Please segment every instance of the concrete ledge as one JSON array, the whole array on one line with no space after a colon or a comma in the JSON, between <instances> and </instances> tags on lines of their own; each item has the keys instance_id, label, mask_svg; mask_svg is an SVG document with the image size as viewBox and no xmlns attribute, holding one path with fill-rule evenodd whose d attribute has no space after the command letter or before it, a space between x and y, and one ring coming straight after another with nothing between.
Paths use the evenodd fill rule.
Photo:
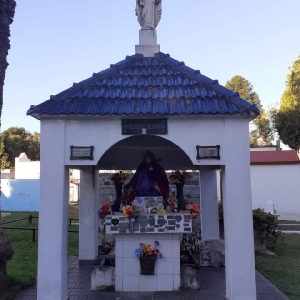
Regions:
<instances>
[{"instance_id":1,"label":"concrete ledge","mask_svg":"<svg viewBox=\"0 0 300 300\"><path fill-rule=\"evenodd\" d=\"M135 49L136 54L141 54L145 57L154 57L154 54L160 52L160 45L137 45L136 44Z\"/></svg>"}]
</instances>

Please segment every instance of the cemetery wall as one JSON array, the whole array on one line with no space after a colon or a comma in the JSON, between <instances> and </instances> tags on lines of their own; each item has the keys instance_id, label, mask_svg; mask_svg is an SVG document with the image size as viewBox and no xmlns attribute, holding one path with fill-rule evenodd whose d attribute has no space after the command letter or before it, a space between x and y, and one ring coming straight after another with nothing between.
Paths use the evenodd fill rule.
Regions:
<instances>
[{"instance_id":1,"label":"cemetery wall","mask_svg":"<svg viewBox=\"0 0 300 300\"><path fill-rule=\"evenodd\" d=\"M39 201L40 183L40 179L29 179L25 180L25 179L20 180L6 179L2 179L1 184L2 194L0 199L1 201L1 209L7 211L39 211Z\"/></svg>"},{"instance_id":2,"label":"cemetery wall","mask_svg":"<svg viewBox=\"0 0 300 300\"><path fill-rule=\"evenodd\" d=\"M268 212L272 211L273 205L278 214L280 220L296 220L300 221L300 165L252 165L251 168L252 203L254 208L258 207L263 208Z\"/></svg>"}]
</instances>

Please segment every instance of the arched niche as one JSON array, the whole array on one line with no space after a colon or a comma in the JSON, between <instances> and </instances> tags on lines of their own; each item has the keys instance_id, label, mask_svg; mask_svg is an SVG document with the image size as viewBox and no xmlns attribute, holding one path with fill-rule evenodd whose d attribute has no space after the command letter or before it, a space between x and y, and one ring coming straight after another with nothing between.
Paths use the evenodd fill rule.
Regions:
<instances>
[{"instance_id":1,"label":"arched niche","mask_svg":"<svg viewBox=\"0 0 300 300\"><path fill-rule=\"evenodd\" d=\"M189 170L196 169L188 155L177 145L170 141L162 137L153 135L138 135L134 136L131 136L116 143L112 146L103 154L98 163L99 170L135 170L142 160L144 155L147 151L151 151L157 159L161 159L161 165L167 170L173 170L177 169L182 170Z\"/></svg>"}]
</instances>

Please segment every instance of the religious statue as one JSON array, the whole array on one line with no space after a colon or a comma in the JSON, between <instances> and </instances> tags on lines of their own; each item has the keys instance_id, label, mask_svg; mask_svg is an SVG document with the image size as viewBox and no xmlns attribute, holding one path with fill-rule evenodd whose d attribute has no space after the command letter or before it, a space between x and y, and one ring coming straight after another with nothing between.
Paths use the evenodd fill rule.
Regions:
<instances>
[{"instance_id":1,"label":"religious statue","mask_svg":"<svg viewBox=\"0 0 300 300\"><path fill-rule=\"evenodd\" d=\"M136 0L136 13L138 20L139 24L140 24L142 29L146 29L150 30L156 28L161 18L162 9L162 5L161 0Z\"/></svg>"},{"instance_id":2,"label":"religious statue","mask_svg":"<svg viewBox=\"0 0 300 300\"><path fill-rule=\"evenodd\" d=\"M167 176L164 169L158 162L153 153L148 151L144 156L143 160L138 167L135 173L129 183L124 186L124 190L127 191L131 189L135 191L138 197L147 197L162 196L165 205L166 205L166 201L169 194L169 184Z\"/></svg>"}]
</instances>

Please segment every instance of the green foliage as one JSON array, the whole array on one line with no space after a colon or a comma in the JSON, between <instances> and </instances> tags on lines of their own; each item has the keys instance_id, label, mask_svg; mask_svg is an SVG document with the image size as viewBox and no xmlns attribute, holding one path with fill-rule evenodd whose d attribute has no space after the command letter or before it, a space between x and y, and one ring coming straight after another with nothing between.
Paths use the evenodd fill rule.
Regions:
<instances>
[{"instance_id":1,"label":"green foliage","mask_svg":"<svg viewBox=\"0 0 300 300\"><path fill-rule=\"evenodd\" d=\"M300 235L296 234L284 234L279 238L277 243L273 251L274 251L278 257L259 254L256 254L255 260L256 262L256 269L264 276L269 280L287 296L291 300L300 300L300 287L299 283L300 273Z\"/></svg>"},{"instance_id":2,"label":"green foliage","mask_svg":"<svg viewBox=\"0 0 300 300\"><path fill-rule=\"evenodd\" d=\"M15 165L15 158L19 156L24 151L30 160L39 160L40 152L40 134L36 132L32 134L26 130L22 127L11 127L1 133L0 154L2 161L2 168L13 168Z\"/></svg>"},{"instance_id":3,"label":"green foliage","mask_svg":"<svg viewBox=\"0 0 300 300\"><path fill-rule=\"evenodd\" d=\"M272 118L273 123L275 128L284 144L288 145L289 147L298 151L300 148L300 55L290 68L289 67L290 72L287 77L286 88L282 96L279 109L273 108L271 112Z\"/></svg>"},{"instance_id":4,"label":"green foliage","mask_svg":"<svg viewBox=\"0 0 300 300\"><path fill-rule=\"evenodd\" d=\"M256 105L260 110L260 114L253 122L254 126L255 124L255 129L251 131L249 135L250 137L250 144L255 145L266 145L270 144L273 138L273 132L271 124L267 114L263 108L260 100L258 94L254 91L251 83L240 75L235 75L231 80L227 82L225 86L232 91L239 92L240 97L249 102Z\"/></svg>"},{"instance_id":5,"label":"green foliage","mask_svg":"<svg viewBox=\"0 0 300 300\"><path fill-rule=\"evenodd\" d=\"M281 233L278 229L279 222L278 219L278 215L276 215L276 211L274 209L274 214L268 213L266 213L263 209L259 208L253 210L253 228L257 231L262 233L263 237L265 233L266 235L267 246L269 249L273 249L279 238ZM220 231L223 232L223 201L218 202L219 217Z\"/></svg>"},{"instance_id":6,"label":"green foliage","mask_svg":"<svg viewBox=\"0 0 300 300\"><path fill-rule=\"evenodd\" d=\"M278 229L279 222L278 220L278 216L274 210L274 214L268 213L267 213L262 209L258 208L253 210L253 223L254 229L263 233L266 232L266 237L267 245L269 249L273 249L275 244L276 244L281 233Z\"/></svg>"},{"instance_id":7,"label":"green foliage","mask_svg":"<svg viewBox=\"0 0 300 300\"><path fill-rule=\"evenodd\" d=\"M261 102L260 102L258 94L253 90L253 87L251 83L240 75L236 75L231 78L231 80L226 83L225 87L233 91L238 92L239 92L240 97L249 102L253 104L256 104L261 111L262 107Z\"/></svg>"},{"instance_id":8,"label":"green foliage","mask_svg":"<svg viewBox=\"0 0 300 300\"><path fill-rule=\"evenodd\" d=\"M27 231L3 229L11 242L14 250L14 255L7 265L7 271L10 284L10 288L6 296L0 294L0 300L14 299L14 295L22 288L36 283L38 250L38 236L36 233L36 241L32 243L32 231ZM78 252L79 238L78 233L69 233L68 234L68 256L78 256ZM11 212L12 215L4 218L2 222L28 217L29 215L38 216L38 212ZM31 224L26 220L8 224L12 227L17 227L38 228L38 219L33 219ZM68 216L70 218L79 218L79 205L70 205ZM78 225L67 226L69 230L78 230Z\"/></svg>"}]
</instances>

